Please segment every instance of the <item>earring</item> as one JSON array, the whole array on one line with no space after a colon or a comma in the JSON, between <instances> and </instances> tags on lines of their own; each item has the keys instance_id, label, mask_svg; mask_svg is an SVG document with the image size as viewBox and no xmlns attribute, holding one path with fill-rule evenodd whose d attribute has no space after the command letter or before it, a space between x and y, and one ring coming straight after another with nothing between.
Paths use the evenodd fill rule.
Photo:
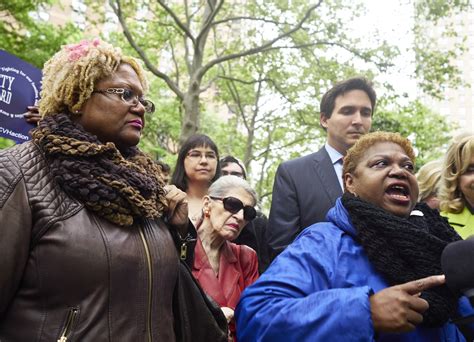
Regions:
<instances>
[{"instance_id":1,"label":"earring","mask_svg":"<svg viewBox=\"0 0 474 342\"><path fill-rule=\"evenodd\" d=\"M204 209L204 216L208 218L210 217L210 213L209 209Z\"/></svg>"}]
</instances>

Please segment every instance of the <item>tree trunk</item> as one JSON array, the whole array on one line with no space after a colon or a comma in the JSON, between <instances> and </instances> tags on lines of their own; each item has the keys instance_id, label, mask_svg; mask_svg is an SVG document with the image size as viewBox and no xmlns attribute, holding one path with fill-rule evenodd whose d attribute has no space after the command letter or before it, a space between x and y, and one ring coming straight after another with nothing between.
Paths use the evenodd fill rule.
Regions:
<instances>
[{"instance_id":1,"label":"tree trunk","mask_svg":"<svg viewBox=\"0 0 474 342\"><path fill-rule=\"evenodd\" d=\"M250 163L253 158L253 153L254 135L254 131L255 129L256 128L252 127L248 129L248 134L246 142L246 147L244 157L244 161L243 161L245 166L249 171L250 167Z\"/></svg>"},{"instance_id":2,"label":"tree trunk","mask_svg":"<svg viewBox=\"0 0 474 342\"><path fill-rule=\"evenodd\" d=\"M197 133L199 129L200 119L200 92L199 94L200 85L198 81L193 81L191 85L188 90L184 95L183 101L184 113L181 132L180 139L180 146L192 135Z\"/></svg>"}]
</instances>

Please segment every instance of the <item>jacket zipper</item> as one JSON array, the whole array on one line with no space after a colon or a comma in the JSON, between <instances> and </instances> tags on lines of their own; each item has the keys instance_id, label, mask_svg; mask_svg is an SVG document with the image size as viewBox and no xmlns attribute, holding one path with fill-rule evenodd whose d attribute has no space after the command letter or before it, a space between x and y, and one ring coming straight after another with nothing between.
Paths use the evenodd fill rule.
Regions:
<instances>
[{"instance_id":1,"label":"jacket zipper","mask_svg":"<svg viewBox=\"0 0 474 342\"><path fill-rule=\"evenodd\" d=\"M147 336L147 340L150 342L152 341L151 330L151 322L152 300L152 285L153 287L152 274L153 274L152 269L151 254L143 231L143 227L140 226L139 229L140 235L144 248L146 256L147 265L148 273L148 301L146 326Z\"/></svg>"},{"instance_id":2,"label":"jacket zipper","mask_svg":"<svg viewBox=\"0 0 474 342\"><path fill-rule=\"evenodd\" d=\"M75 322L77 316L78 310L78 308L71 308L69 312L67 317L66 322L62 331L60 337L57 341L58 342L67 342L68 338L72 331L72 328Z\"/></svg>"},{"instance_id":3,"label":"jacket zipper","mask_svg":"<svg viewBox=\"0 0 474 342\"><path fill-rule=\"evenodd\" d=\"M181 244L180 249L180 259L182 260L186 260L187 256L187 254L188 244L192 242L196 241L196 239L192 237L190 233L189 232L185 238L182 238L180 237Z\"/></svg>"}]
</instances>

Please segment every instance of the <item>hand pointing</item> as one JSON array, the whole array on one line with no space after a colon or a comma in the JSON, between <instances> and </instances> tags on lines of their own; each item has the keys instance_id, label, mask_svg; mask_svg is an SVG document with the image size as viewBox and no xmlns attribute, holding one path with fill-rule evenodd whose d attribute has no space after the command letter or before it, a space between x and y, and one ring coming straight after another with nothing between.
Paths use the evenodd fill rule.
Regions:
<instances>
[{"instance_id":1,"label":"hand pointing","mask_svg":"<svg viewBox=\"0 0 474 342\"><path fill-rule=\"evenodd\" d=\"M430 307L427 301L419 297L422 291L441 285L445 283L445 278L443 274L436 276L432 276L412 281L403 284L390 287L376 293L370 297L371 314L375 332L389 332L396 333L407 332L415 329L423 320L422 314Z\"/></svg>"}]
</instances>

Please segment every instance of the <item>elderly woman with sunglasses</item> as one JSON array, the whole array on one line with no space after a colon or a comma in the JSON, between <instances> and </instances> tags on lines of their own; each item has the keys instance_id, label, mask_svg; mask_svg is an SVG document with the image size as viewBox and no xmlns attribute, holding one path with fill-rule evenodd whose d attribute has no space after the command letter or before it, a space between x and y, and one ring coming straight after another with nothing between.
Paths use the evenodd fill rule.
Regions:
<instances>
[{"instance_id":1,"label":"elderly woman with sunglasses","mask_svg":"<svg viewBox=\"0 0 474 342\"><path fill-rule=\"evenodd\" d=\"M0 152L0 261L0 341L174 341L192 333L183 321L182 301L176 302L186 279L185 266L181 264L171 235L175 229L184 235L189 225L186 194L175 187L165 185L166 174L163 167L137 148L145 123L145 114L154 112L154 104L143 96L148 89L143 70L136 60L123 54L111 45L97 39L63 47L44 66L42 96L39 107L42 118L33 132L31 141ZM212 340L220 334L215 335L188 337L194 340ZM199 332L204 332L202 316L207 312L200 310L200 316L192 318L201 324ZM190 298L186 303L202 296L196 284L198 296ZM227 334L225 330L220 332L225 341ZM225 317L216 309L225 324Z\"/></svg>"},{"instance_id":2,"label":"elderly woman with sunglasses","mask_svg":"<svg viewBox=\"0 0 474 342\"><path fill-rule=\"evenodd\" d=\"M256 203L256 193L245 180L236 176L223 176L213 183L209 189L208 194L203 200L202 219L198 227L198 240L196 245L193 269L193 274L208 295L212 297L221 307L230 324L230 333L235 335L235 325L233 321L234 310L240 297L241 292L258 278L258 264L256 254L254 250L244 245L237 245L231 242L236 239L246 224L254 219L256 215L256 211L254 207Z\"/></svg>"},{"instance_id":3,"label":"elderly woman with sunglasses","mask_svg":"<svg viewBox=\"0 0 474 342\"><path fill-rule=\"evenodd\" d=\"M257 210L257 215L255 219L244 227L240 235L233 242L239 245L247 245L256 251L258 257L259 273L262 274L268 266L270 262L268 243L265 235L268 219L261 211ZM245 166L242 161L235 157L230 155L228 155L220 159L221 175L233 175L247 180L247 172Z\"/></svg>"}]
</instances>

